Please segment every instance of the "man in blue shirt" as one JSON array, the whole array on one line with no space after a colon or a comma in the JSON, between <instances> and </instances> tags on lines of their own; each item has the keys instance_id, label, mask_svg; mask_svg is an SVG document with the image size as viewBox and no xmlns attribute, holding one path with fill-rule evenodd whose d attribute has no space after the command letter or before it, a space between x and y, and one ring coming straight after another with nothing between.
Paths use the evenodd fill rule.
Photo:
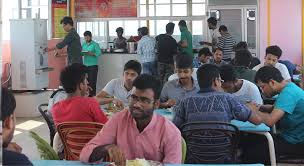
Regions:
<instances>
[{"instance_id":1,"label":"man in blue shirt","mask_svg":"<svg viewBox=\"0 0 304 166\"><path fill-rule=\"evenodd\" d=\"M276 156L278 159L281 156L298 156L304 159L304 91L293 83L283 79L280 71L276 68L272 66L265 66L258 70L256 75L255 80L258 85L261 89L263 93L266 97L271 97L278 95L275 102L274 106L270 107L263 106L259 106L252 104L249 105L252 111L256 112L262 119L263 123L269 126L272 126L277 123L280 128L279 130L282 131L277 135L273 135L274 142L275 146ZM244 161L251 163L269 163L269 156L266 139L262 142L257 138L249 142L244 147ZM267 112L261 112L262 110Z\"/></svg>"}]
</instances>

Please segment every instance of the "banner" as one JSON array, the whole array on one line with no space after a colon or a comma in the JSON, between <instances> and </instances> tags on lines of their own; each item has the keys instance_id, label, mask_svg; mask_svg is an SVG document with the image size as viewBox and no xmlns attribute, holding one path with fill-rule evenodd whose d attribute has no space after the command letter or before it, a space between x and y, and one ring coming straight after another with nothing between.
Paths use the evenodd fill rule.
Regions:
<instances>
[{"instance_id":1,"label":"banner","mask_svg":"<svg viewBox=\"0 0 304 166\"><path fill-rule=\"evenodd\" d=\"M60 22L63 17L68 15L67 12L67 0L52 0L52 37L55 38L63 38L66 34L66 33L63 28Z\"/></svg>"},{"instance_id":2,"label":"banner","mask_svg":"<svg viewBox=\"0 0 304 166\"><path fill-rule=\"evenodd\" d=\"M107 18L128 17L137 17L137 0L92 0L88 1L82 0L75 0L75 14L76 18Z\"/></svg>"}]
</instances>

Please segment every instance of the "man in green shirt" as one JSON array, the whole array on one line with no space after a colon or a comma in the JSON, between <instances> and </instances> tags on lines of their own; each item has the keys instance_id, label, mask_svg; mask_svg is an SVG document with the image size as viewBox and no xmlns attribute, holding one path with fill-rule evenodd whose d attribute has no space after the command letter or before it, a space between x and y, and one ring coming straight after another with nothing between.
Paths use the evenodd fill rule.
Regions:
<instances>
[{"instance_id":1,"label":"man in green shirt","mask_svg":"<svg viewBox=\"0 0 304 166\"><path fill-rule=\"evenodd\" d=\"M90 96L95 96L96 94L96 86L98 70L98 58L101 54L101 50L99 46L99 44L92 40L92 33L89 31L85 31L84 34L85 41L82 45L82 54L84 57L84 65L87 66L88 79L89 85L92 89L90 91Z\"/></svg>"},{"instance_id":2,"label":"man in green shirt","mask_svg":"<svg viewBox=\"0 0 304 166\"><path fill-rule=\"evenodd\" d=\"M181 32L181 39L178 43L179 47L181 51L181 52L185 53L189 55L193 58L193 52L192 39L192 35L189 31L186 24L185 20L181 20L178 24Z\"/></svg>"}]
</instances>

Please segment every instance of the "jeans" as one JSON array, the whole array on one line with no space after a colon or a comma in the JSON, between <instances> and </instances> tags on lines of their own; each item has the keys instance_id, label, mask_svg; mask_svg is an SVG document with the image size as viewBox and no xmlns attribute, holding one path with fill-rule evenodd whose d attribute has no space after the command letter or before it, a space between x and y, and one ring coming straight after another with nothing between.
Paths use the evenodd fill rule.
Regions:
<instances>
[{"instance_id":1,"label":"jeans","mask_svg":"<svg viewBox=\"0 0 304 166\"><path fill-rule=\"evenodd\" d=\"M90 89L90 96L95 96L96 94L96 86L98 71L98 66L96 65L92 66L88 66L87 68L88 72L87 71L88 75L88 79L89 85L92 89L91 91Z\"/></svg>"},{"instance_id":2,"label":"jeans","mask_svg":"<svg viewBox=\"0 0 304 166\"><path fill-rule=\"evenodd\" d=\"M157 68L156 61L151 61L153 62L148 62L142 63L143 72L141 73L145 74L149 74L155 76L157 75Z\"/></svg>"}]
</instances>

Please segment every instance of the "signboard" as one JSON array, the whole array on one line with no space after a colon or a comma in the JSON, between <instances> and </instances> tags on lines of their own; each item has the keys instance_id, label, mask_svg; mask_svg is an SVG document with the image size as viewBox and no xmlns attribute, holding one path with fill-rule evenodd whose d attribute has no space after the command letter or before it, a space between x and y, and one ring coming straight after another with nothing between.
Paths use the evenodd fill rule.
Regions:
<instances>
[{"instance_id":1,"label":"signboard","mask_svg":"<svg viewBox=\"0 0 304 166\"><path fill-rule=\"evenodd\" d=\"M107 18L128 17L137 17L137 0L92 0L88 1L80 0L75 0L75 14L76 18Z\"/></svg>"},{"instance_id":2,"label":"signboard","mask_svg":"<svg viewBox=\"0 0 304 166\"><path fill-rule=\"evenodd\" d=\"M61 24L60 23L61 19L65 16L67 16L67 0L52 0L52 33L52 37L55 38L63 38L66 34L66 33L63 29Z\"/></svg>"}]
</instances>

